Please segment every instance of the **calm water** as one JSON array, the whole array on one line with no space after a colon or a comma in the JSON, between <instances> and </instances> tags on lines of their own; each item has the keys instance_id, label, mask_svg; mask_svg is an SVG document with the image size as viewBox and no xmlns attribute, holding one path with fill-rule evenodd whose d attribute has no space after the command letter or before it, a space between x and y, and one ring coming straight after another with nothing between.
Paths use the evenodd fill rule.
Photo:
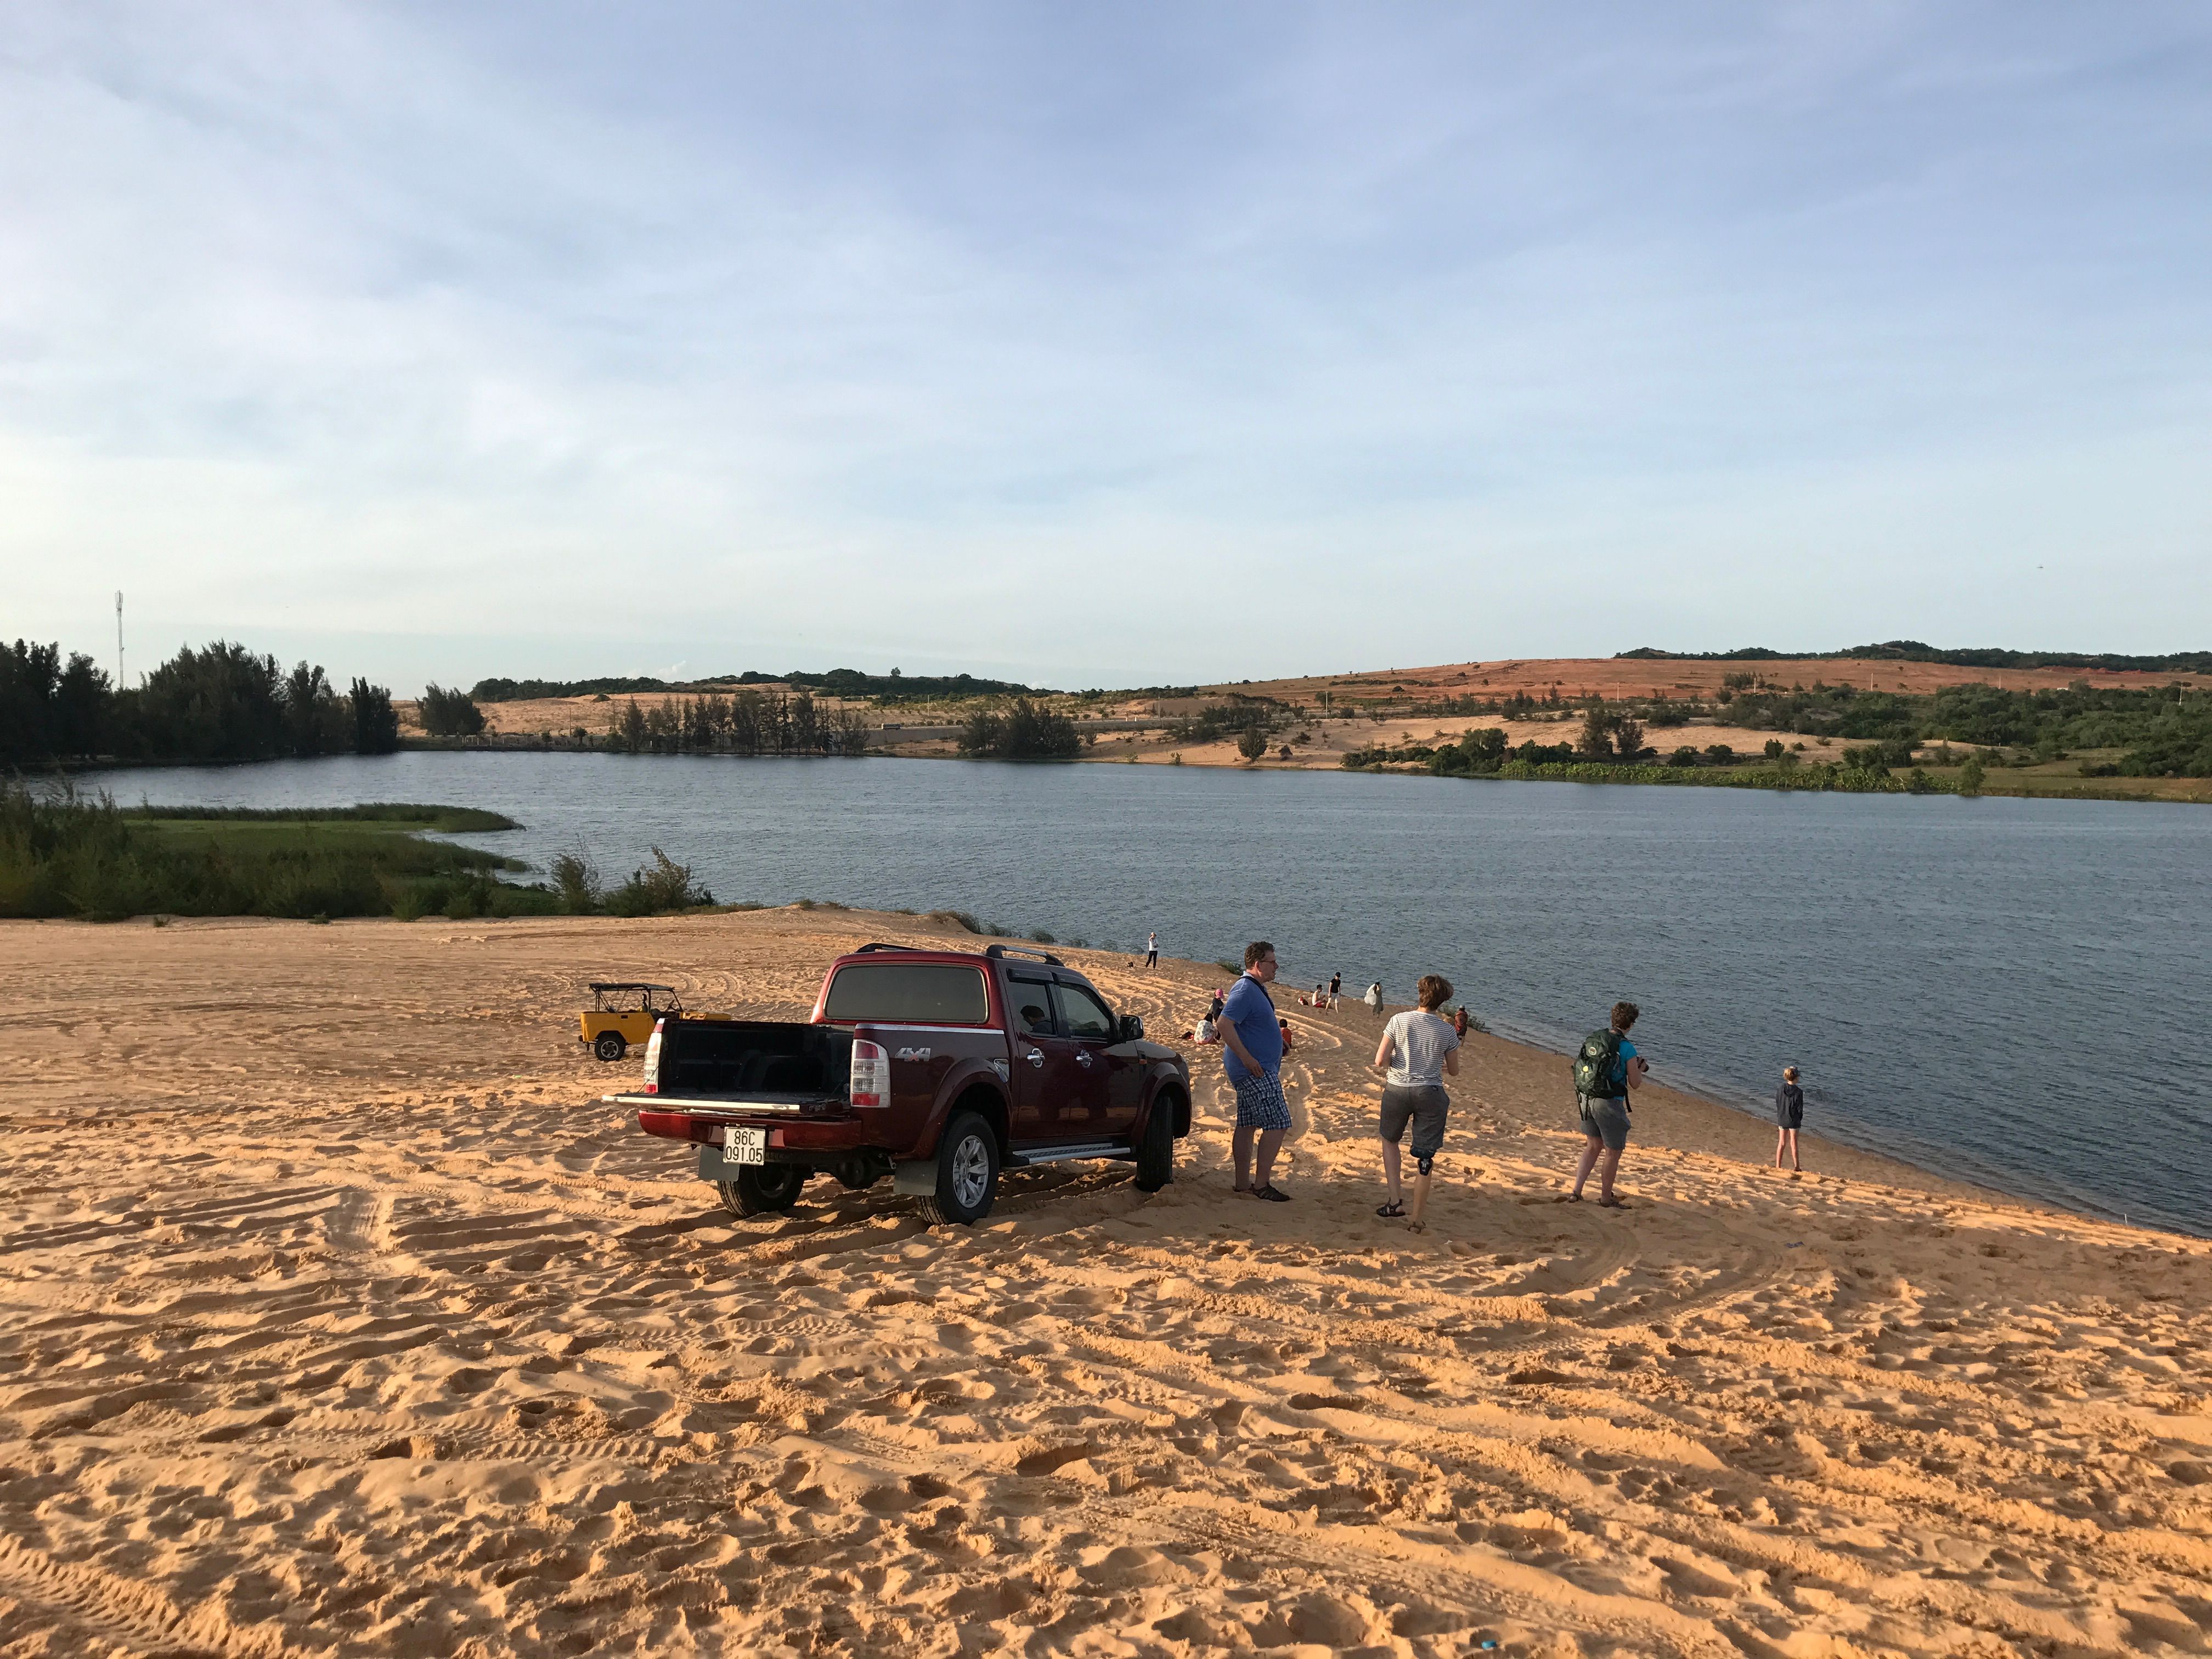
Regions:
<instances>
[{"instance_id":1,"label":"calm water","mask_svg":"<svg viewBox=\"0 0 2212 1659\"><path fill-rule=\"evenodd\" d=\"M726 900L813 897L876 907L959 908L1009 924L1133 948L1154 927L1167 954L1212 960L1262 936L1279 945L1285 994L1340 969L1350 991L1379 977L1393 1001L1407 1001L1419 973L1442 970L1498 1031L1563 1048L1624 996L1644 1007L1637 1037L1662 1079L1763 1112L1784 1062L1806 1069L1811 1127L2020 1194L2211 1234L2212 1097L2197 1029L2212 1006L2212 811L2187 806L1596 787L1148 767L416 753L222 769L141 769L94 777L125 803L316 805L400 799L483 805L523 821L520 833L466 838L543 864L580 842L614 878L662 846Z\"/></svg>"}]
</instances>

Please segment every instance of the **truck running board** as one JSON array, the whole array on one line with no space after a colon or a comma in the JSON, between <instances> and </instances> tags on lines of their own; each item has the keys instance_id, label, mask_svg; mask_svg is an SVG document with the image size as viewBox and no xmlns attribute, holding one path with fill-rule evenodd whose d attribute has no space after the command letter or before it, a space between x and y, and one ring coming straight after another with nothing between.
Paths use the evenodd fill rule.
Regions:
<instances>
[{"instance_id":1,"label":"truck running board","mask_svg":"<svg viewBox=\"0 0 2212 1659\"><path fill-rule=\"evenodd\" d=\"M1134 1152L1126 1144L1109 1142L1061 1146L1051 1146L1014 1152L1006 1162L1008 1168L1031 1167L1060 1161L1098 1158L1133 1158Z\"/></svg>"}]
</instances>

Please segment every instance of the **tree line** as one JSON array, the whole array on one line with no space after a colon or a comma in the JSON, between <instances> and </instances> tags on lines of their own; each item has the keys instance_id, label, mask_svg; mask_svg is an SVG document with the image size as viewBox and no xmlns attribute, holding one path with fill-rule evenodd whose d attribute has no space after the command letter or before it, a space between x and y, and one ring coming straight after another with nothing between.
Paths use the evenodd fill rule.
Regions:
<instances>
[{"instance_id":1,"label":"tree line","mask_svg":"<svg viewBox=\"0 0 2212 1659\"><path fill-rule=\"evenodd\" d=\"M146 676L139 688L118 688L88 655L19 639L0 647L0 765L100 758L184 762L241 761L343 753L385 754L398 747L398 722L388 689L356 678L341 692L322 666L301 661L288 672L271 654L257 655L235 642L218 641L197 650L188 645Z\"/></svg>"},{"instance_id":2,"label":"tree line","mask_svg":"<svg viewBox=\"0 0 2212 1659\"><path fill-rule=\"evenodd\" d=\"M806 691L787 696L742 690L728 695L711 694L679 703L667 696L656 707L644 708L634 698L628 700L609 735L608 746L618 752L860 756L866 750L867 729L860 714L849 708L825 709Z\"/></svg>"}]
</instances>

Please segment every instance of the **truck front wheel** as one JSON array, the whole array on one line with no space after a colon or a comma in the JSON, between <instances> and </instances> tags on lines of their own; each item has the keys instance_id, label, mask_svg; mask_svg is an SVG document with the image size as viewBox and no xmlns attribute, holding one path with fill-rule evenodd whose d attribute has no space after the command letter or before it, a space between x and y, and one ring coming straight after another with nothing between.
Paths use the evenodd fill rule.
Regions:
<instances>
[{"instance_id":1,"label":"truck front wheel","mask_svg":"<svg viewBox=\"0 0 2212 1659\"><path fill-rule=\"evenodd\" d=\"M724 1206L738 1217L748 1218L764 1213L787 1212L794 1206L811 1171L802 1164L765 1164L741 1167L735 1181L715 1183Z\"/></svg>"},{"instance_id":2,"label":"truck front wheel","mask_svg":"<svg viewBox=\"0 0 2212 1659\"><path fill-rule=\"evenodd\" d=\"M1141 1192L1157 1192L1173 1180L1175 1100L1164 1096L1154 1102L1143 1133L1137 1144L1135 1185Z\"/></svg>"},{"instance_id":3,"label":"truck front wheel","mask_svg":"<svg viewBox=\"0 0 2212 1659\"><path fill-rule=\"evenodd\" d=\"M995 1199L1000 1161L996 1138L988 1122L974 1113L961 1113L954 1117L940 1139L935 1193L921 1200L921 1211L932 1222L970 1224L988 1215Z\"/></svg>"},{"instance_id":4,"label":"truck front wheel","mask_svg":"<svg viewBox=\"0 0 2212 1659\"><path fill-rule=\"evenodd\" d=\"M600 1060L611 1063L619 1061L624 1055L627 1046L625 1039L617 1032L608 1031L599 1034L593 1044L594 1053Z\"/></svg>"}]
</instances>

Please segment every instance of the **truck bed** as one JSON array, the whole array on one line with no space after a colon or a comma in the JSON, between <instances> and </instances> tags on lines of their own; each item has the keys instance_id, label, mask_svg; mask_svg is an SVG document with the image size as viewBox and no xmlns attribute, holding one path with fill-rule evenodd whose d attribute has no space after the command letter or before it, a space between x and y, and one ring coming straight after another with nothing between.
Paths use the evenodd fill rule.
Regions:
<instances>
[{"instance_id":1,"label":"truck bed","mask_svg":"<svg viewBox=\"0 0 2212 1659\"><path fill-rule=\"evenodd\" d=\"M786 1022L684 1021L680 1041L665 1041L655 1100L664 1104L688 1102L721 1107L843 1104L847 1100L853 1033L833 1026Z\"/></svg>"}]
</instances>

